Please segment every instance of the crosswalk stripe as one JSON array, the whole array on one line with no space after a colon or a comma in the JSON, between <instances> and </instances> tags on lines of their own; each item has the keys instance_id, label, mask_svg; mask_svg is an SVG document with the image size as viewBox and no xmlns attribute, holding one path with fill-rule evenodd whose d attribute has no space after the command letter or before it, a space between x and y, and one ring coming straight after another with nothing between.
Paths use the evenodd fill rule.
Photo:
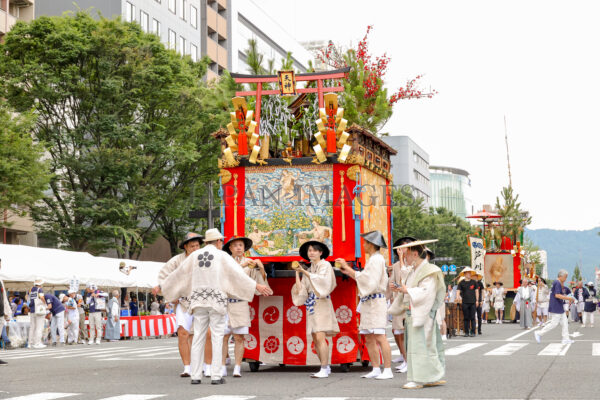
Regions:
<instances>
[{"instance_id":1,"label":"crosswalk stripe","mask_svg":"<svg viewBox=\"0 0 600 400\"><path fill-rule=\"evenodd\" d=\"M600 343L593 343L592 356L600 356Z\"/></svg>"},{"instance_id":2,"label":"crosswalk stripe","mask_svg":"<svg viewBox=\"0 0 600 400\"><path fill-rule=\"evenodd\" d=\"M442 399L436 398L394 398L391 400L440 400Z\"/></svg>"},{"instance_id":3,"label":"crosswalk stripe","mask_svg":"<svg viewBox=\"0 0 600 400\"><path fill-rule=\"evenodd\" d=\"M344 400L353 399L350 397L329 397L323 396L325 397L302 397L296 400Z\"/></svg>"},{"instance_id":4,"label":"crosswalk stripe","mask_svg":"<svg viewBox=\"0 0 600 400\"><path fill-rule=\"evenodd\" d=\"M59 351L53 352L35 352L31 351L23 355L21 354L13 354L11 351L7 356L7 358L17 359L22 358L50 357L57 358L61 358L66 355L73 357L80 355L87 354L85 353L95 354L109 351L113 350L109 348L103 349L97 349L83 348L81 349L64 349ZM132 350L135 348L126 348Z\"/></svg>"},{"instance_id":5,"label":"crosswalk stripe","mask_svg":"<svg viewBox=\"0 0 600 400\"><path fill-rule=\"evenodd\" d=\"M166 396L163 394L157 394L150 395L142 394L126 394L124 395L123 395L111 397L100 399L101 400L148 400Z\"/></svg>"},{"instance_id":6,"label":"crosswalk stripe","mask_svg":"<svg viewBox=\"0 0 600 400\"><path fill-rule=\"evenodd\" d=\"M101 357L103 356L115 353L132 351L131 347L124 349L113 349L95 350L91 350L87 352L80 353L74 354L69 354L58 356L52 356L52 358L58 359L67 358L71 358L81 356Z\"/></svg>"},{"instance_id":7,"label":"crosswalk stripe","mask_svg":"<svg viewBox=\"0 0 600 400\"><path fill-rule=\"evenodd\" d=\"M39 393L22 396L9 398L3 400L52 400L57 399L74 396L78 395L78 393L62 393L42 392L44 393Z\"/></svg>"},{"instance_id":8,"label":"crosswalk stripe","mask_svg":"<svg viewBox=\"0 0 600 400\"><path fill-rule=\"evenodd\" d=\"M476 348L488 344L486 343L468 343L453 347L444 351L446 356L450 355L452 356L461 354Z\"/></svg>"},{"instance_id":9,"label":"crosswalk stripe","mask_svg":"<svg viewBox=\"0 0 600 400\"><path fill-rule=\"evenodd\" d=\"M497 348L484 354L486 356L502 356L511 355L517 351L528 345L528 343L508 343Z\"/></svg>"},{"instance_id":10,"label":"crosswalk stripe","mask_svg":"<svg viewBox=\"0 0 600 400\"><path fill-rule=\"evenodd\" d=\"M560 343L551 343L542 350L538 355L547 356L562 356L566 355L567 352L571 345L570 344L564 345Z\"/></svg>"},{"instance_id":11,"label":"crosswalk stripe","mask_svg":"<svg viewBox=\"0 0 600 400\"><path fill-rule=\"evenodd\" d=\"M257 396L252 396L232 395L210 395L212 396L203 397L195 399L196 400L247 400L255 398Z\"/></svg>"},{"instance_id":12,"label":"crosswalk stripe","mask_svg":"<svg viewBox=\"0 0 600 400\"><path fill-rule=\"evenodd\" d=\"M108 352L104 354L93 355L89 357L91 358L99 358L115 356L128 355L132 354L145 353L157 351L157 352L160 351L168 349L173 349L173 346L165 346L161 347L158 347L148 348L137 350L129 350L118 353L120 354L115 354L115 352Z\"/></svg>"},{"instance_id":13,"label":"crosswalk stripe","mask_svg":"<svg viewBox=\"0 0 600 400\"><path fill-rule=\"evenodd\" d=\"M179 349L175 348L177 349L173 349L163 350L148 354L143 354L138 357L151 357L162 354L177 353L179 353Z\"/></svg>"}]
</instances>

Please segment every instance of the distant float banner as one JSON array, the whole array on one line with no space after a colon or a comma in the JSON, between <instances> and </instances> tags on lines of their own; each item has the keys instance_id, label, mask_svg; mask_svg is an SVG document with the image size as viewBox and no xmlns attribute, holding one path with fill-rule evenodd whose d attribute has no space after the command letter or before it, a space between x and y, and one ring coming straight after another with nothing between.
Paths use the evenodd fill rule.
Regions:
<instances>
[{"instance_id":1,"label":"distant float banner","mask_svg":"<svg viewBox=\"0 0 600 400\"><path fill-rule=\"evenodd\" d=\"M486 251L485 252L483 239L478 237L469 237L469 243L471 251L472 268L484 277L484 285L486 282L490 283L490 281L486 279L484 272L484 267Z\"/></svg>"}]
</instances>

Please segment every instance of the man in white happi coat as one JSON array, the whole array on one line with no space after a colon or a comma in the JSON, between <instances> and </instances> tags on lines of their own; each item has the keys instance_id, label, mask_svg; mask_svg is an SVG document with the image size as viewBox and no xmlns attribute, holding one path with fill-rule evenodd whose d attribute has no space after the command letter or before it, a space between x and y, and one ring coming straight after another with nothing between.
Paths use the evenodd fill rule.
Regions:
<instances>
[{"instance_id":1,"label":"man in white happi coat","mask_svg":"<svg viewBox=\"0 0 600 400\"><path fill-rule=\"evenodd\" d=\"M184 296L177 300L176 317L177 327L178 345L180 356L184 366L184 371L179 375L182 377L190 377L191 346L193 335L193 317L189 309L190 304L189 299ZM153 289L155 296L159 291L159 287L170 274L177 269L190 254L199 249L203 242L203 237L197 233L189 232L180 244L179 248L185 251L171 258L159 272L158 279L158 286Z\"/></svg>"},{"instance_id":2,"label":"man in white happi coat","mask_svg":"<svg viewBox=\"0 0 600 400\"><path fill-rule=\"evenodd\" d=\"M385 293L388 286L388 279L385 260L380 252L381 248L387 248L383 235L378 231L373 231L362 234L365 252L369 256L363 271L356 271L340 258L336 260L341 266L341 272L356 280L360 296L359 311L361 315L359 329L359 334L364 334L369 357L374 369L362 378L393 379L393 374L391 367L391 350L385 334L388 313ZM380 348L384 363L384 372L380 368Z\"/></svg>"},{"instance_id":3,"label":"man in white happi coat","mask_svg":"<svg viewBox=\"0 0 600 400\"><path fill-rule=\"evenodd\" d=\"M221 374L222 370L222 352L223 338L226 325L226 318L228 298L234 298L246 301L251 301L256 291L266 296L271 295L272 291L269 287L259 284L246 275L233 258L222 250L224 238L218 229L208 229L205 235L205 247L195 251L175 270L164 280L160 287L167 301L173 301L184 296L190 298L190 308L194 317L194 336L191 353L191 384L201 384L202 366L207 329L210 325L212 340L212 365L211 384L221 384L226 383Z\"/></svg>"},{"instance_id":4,"label":"man in white happi coat","mask_svg":"<svg viewBox=\"0 0 600 400\"><path fill-rule=\"evenodd\" d=\"M241 377L241 363L243 359L244 351L244 340L249 331L251 325L250 310L248 302L234 298L228 298L228 325L225 330L225 334L223 339L222 376L226 376L226 359L228 351L228 341L233 333L235 343L234 352L234 357L235 363L233 373L233 377ZM264 266L260 260L253 260L243 255L252 248L253 244L252 240L246 237L232 237L223 247L224 251L233 257L245 274L258 283L264 285L268 286Z\"/></svg>"},{"instance_id":5,"label":"man in white happi coat","mask_svg":"<svg viewBox=\"0 0 600 400\"><path fill-rule=\"evenodd\" d=\"M442 271L436 266L428 262L425 244L437 241L438 240L425 240L412 242L401 246L408 248L406 255L406 262L414 267L408 285L402 285L399 290L409 301L409 308L406 312L407 359L408 367L407 376L408 382L402 388L409 389L418 389L427 386L436 386L446 384L443 379L445 372L445 361L443 345L436 316L445 294L445 286Z\"/></svg>"}]
</instances>

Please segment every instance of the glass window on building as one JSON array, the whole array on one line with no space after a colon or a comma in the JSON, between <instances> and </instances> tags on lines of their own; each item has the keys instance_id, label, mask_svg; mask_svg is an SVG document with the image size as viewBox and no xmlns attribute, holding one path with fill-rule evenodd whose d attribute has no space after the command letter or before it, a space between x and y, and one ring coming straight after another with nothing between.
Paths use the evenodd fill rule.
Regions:
<instances>
[{"instance_id":1,"label":"glass window on building","mask_svg":"<svg viewBox=\"0 0 600 400\"><path fill-rule=\"evenodd\" d=\"M180 36L179 39L179 46L178 50L182 56L186 54L186 39L182 36Z\"/></svg>"},{"instance_id":2,"label":"glass window on building","mask_svg":"<svg viewBox=\"0 0 600 400\"><path fill-rule=\"evenodd\" d=\"M198 11L195 6L190 6L190 14L189 19L190 17L190 23L192 27L197 28L197 25Z\"/></svg>"},{"instance_id":3,"label":"glass window on building","mask_svg":"<svg viewBox=\"0 0 600 400\"><path fill-rule=\"evenodd\" d=\"M130 2L126 2L125 7L125 20L128 22L133 22L135 19L135 6L131 3Z\"/></svg>"},{"instance_id":4,"label":"glass window on building","mask_svg":"<svg viewBox=\"0 0 600 400\"><path fill-rule=\"evenodd\" d=\"M168 38L169 48L175 50L176 50L176 34L173 30L169 29L168 32Z\"/></svg>"},{"instance_id":5,"label":"glass window on building","mask_svg":"<svg viewBox=\"0 0 600 400\"><path fill-rule=\"evenodd\" d=\"M186 9L186 0L179 0L179 4L180 16L183 20L186 20L187 16Z\"/></svg>"},{"instance_id":6,"label":"glass window on building","mask_svg":"<svg viewBox=\"0 0 600 400\"><path fill-rule=\"evenodd\" d=\"M140 11L140 23L141 27L144 32L149 32L149 15L145 12L141 10Z\"/></svg>"},{"instance_id":7,"label":"glass window on building","mask_svg":"<svg viewBox=\"0 0 600 400\"><path fill-rule=\"evenodd\" d=\"M176 14L176 0L168 0L168 5L169 11L170 11L175 14Z\"/></svg>"},{"instance_id":8,"label":"glass window on building","mask_svg":"<svg viewBox=\"0 0 600 400\"><path fill-rule=\"evenodd\" d=\"M190 44L190 55L193 61L196 62L198 59L198 49L196 45L192 44Z\"/></svg>"},{"instance_id":9,"label":"glass window on building","mask_svg":"<svg viewBox=\"0 0 600 400\"><path fill-rule=\"evenodd\" d=\"M152 33L153 31L156 35L160 36L161 32L161 25L159 21L155 19L153 19L152 24Z\"/></svg>"}]
</instances>

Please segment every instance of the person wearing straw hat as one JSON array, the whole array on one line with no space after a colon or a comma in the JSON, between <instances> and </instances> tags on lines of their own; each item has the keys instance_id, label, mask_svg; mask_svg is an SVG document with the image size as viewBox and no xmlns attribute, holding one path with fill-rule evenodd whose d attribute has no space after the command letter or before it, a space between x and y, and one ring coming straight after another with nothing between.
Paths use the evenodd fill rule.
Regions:
<instances>
[{"instance_id":1,"label":"person wearing straw hat","mask_svg":"<svg viewBox=\"0 0 600 400\"><path fill-rule=\"evenodd\" d=\"M373 370L362 378L393 379L393 373L391 367L391 350L385 334L385 330L387 323L387 302L385 298L385 294L388 284L385 259L380 252L381 248L388 248L383 235L378 231L372 231L361 234L365 252L368 257L365 267L362 271L356 271L346 263L345 259L339 258L335 261L341 265L341 272L356 280L360 296L360 300L357 310L360 314L359 333L365 336L366 345ZM377 346L379 346L384 363L384 372L380 368L380 353Z\"/></svg>"},{"instance_id":2,"label":"person wearing straw hat","mask_svg":"<svg viewBox=\"0 0 600 400\"><path fill-rule=\"evenodd\" d=\"M245 335L249 334L249 327L251 326L250 311L248 301L232 298L228 298L227 310L228 316L228 326L226 327L223 342L222 376L226 376L226 361L229 339L233 333L235 343L234 352L234 357L235 363L233 373L233 377L241 377L241 363L243 359ZM232 237L222 248L227 254L231 255L246 275L247 275L257 283L268 286L266 275L263 264L260 260L253 260L243 255L252 248L253 244L252 240L246 237ZM254 294L261 294L257 292Z\"/></svg>"},{"instance_id":3,"label":"person wearing straw hat","mask_svg":"<svg viewBox=\"0 0 600 400\"><path fill-rule=\"evenodd\" d=\"M447 341L447 335L446 312L446 306L445 301L442 301L436 313L436 321L440 330L440 333L443 341ZM435 253L429 248L425 246L425 250L427 255L426 259L429 264L435 257Z\"/></svg>"},{"instance_id":4,"label":"person wearing straw hat","mask_svg":"<svg viewBox=\"0 0 600 400\"><path fill-rule=\"evenodd\" d=\"M222 351L224 331L226 327L226 318L228 298L234 298L246 301L252 301L256 290L265 296L272 295L272 291L268 286L257 283L247 275L243 271L231 256L222 250L224 237L217 229L213 228L206 231L205 238L205 247L195 251L176 269L164 280L160 287L167 301L173 301L185 296L190 298L190 309L194 316L194 336L191 355L191 384L201 384L203 357L207 330L210 325L212 340L212 353L211 384L223 384L226 380L221 376L222 368Z\"/></svg>"},{"instance_id":5,"label":"person wearing straw hat","mask_svg":"<svg viewBox=\"0 0 600 400\"><path fill-rule=\"evenodd\" d=\"M492 290L492 303L495 311L496 319L496 324L502 324L505 305L504 307L504 300L506 295L503 286L503 282L499 281L496 281Z\"/></svg>"},{"instance_id":6,"label":"person wearing straw hat","mask_svg":"<svg viewBox=\"0 0 600 400\"><path fill-rule=\"evenodd\" d=\"M324 243L314 240L303 243L299 250L300 256L311 263L308 271L300 268L296 269L296 281L291 290L293 305L298 306L305 305L307 314L307 329L312 335L314 346L321 364L320 371L312 375L313 378L327 378L331 372L329 364L329 347L325 336L335 336L340 331L330 296L337 284L334 271L331 265L326 259L330 253L329 249ZM299 273L303 274L301 279Z\"/></svg>"},{"instance_id":7,"label":"person wearing straw hat","mask_svg":"<svg viewBox=\"0 0 600 400\"><path fill-rule=\"evenodd\" d=\"M437 386L447 383L443 378L445 374L445 358L443 344L436 316L440 306L445 296L445 287L443 274L440 268L428 262L425 244L436 242L438 240L421 240L401 245L400 248L407 248L406 259L407 263L413 266L413 272L408 281L399 288L399 292L408 298L410 308L406 311L407 361L408 365L407 376L408 381L402 388L407 389L419 389L424 387Z\"/></svg>"},{"instance_id":8,"label":"person wearing straw hat","mask_svg":"<svg viewBox=\"0 0 600 400\"><path fill-rule=\"evenodd\" d=\"M176 301L176 320L177 328L178 346L180 357L184 366L184 371L179 375L184 378L190 377L191 347L193 336L192 326L193 324L193 317L189 309L190 303L188 298L182 297ZM178 268L189 255L200 248L203 242L203 236L189 231L180 243L179 247L183 252L171 258L160 270L158 276L158 286L154 287L152 292L156 295L159 291L160 286L169 275Z\"/></svg>"},{"instance_id":9,"label":"person wearing straw hat","mask_svg":"<svg viewBox=\"0 0 600 400\"><path fill-rule=\"evenodd\" d=\"M590 281L586 284L587 288L586 290L588 295L585 299L585 304L583 313L582 317L583 323L582 327L586 327L588 320L589 322L589 327L593 329L594 323L594 313L597 307L596 289L594 287L594 283Z\"/></svg>"},{"instance_id":10,"label":"person wearing straw hat","mask_svg":"<svg viewBox=\"0 0 600 400\"><path fill-rule=\"evenodd\" d=\"M42 335L45 323L46 311L46 301L42 287L44 280L40 278L34 281L34 285L29 293L30 325L28 341L28 347L38 349L44 348L47 346L42 343Z\"/></svg>"},{"instance_id":11,"label":"person wearing straw hat","mask_svg":"<svg viewBox=\"0 0 600 400\"><path fill-rule=\"evenodd\" d=\"M457 288L459 299L462 303L462 307L464 323L464 329L465 337L474 337L476 334L476 324L475 320L476 316L476 309L479 304L479 292L477 289L477 281L471 278L478 276L476 271L469 267L465 267L458 276L465 278L459 283Z\"/></svg>"},{"instance_id":12,"label":"person wearing straw hat","mask_svg":"<svg viewBox=\"0 0 600 400\"><path fill-rule=\"evenodd\" d=\"M405 258L406 248L395 250L398 259L391 267L390 276L388 280L388 287L386 291L386 297L392 304L399 294L394 290L403 282L405 282L411 269L405 262ZM404 321L405 315L404 313L397 315L392 314L392 331L396 343L400 352L400 356L392 361L392 363L401 363L396 367L396 371L400 373L406 373L407 368L406 359L406 353L404 343ZM405 236L396 240L393 245L393 249L405 243L418 240L410 236Z\"/></svg>"}]
</instances>

